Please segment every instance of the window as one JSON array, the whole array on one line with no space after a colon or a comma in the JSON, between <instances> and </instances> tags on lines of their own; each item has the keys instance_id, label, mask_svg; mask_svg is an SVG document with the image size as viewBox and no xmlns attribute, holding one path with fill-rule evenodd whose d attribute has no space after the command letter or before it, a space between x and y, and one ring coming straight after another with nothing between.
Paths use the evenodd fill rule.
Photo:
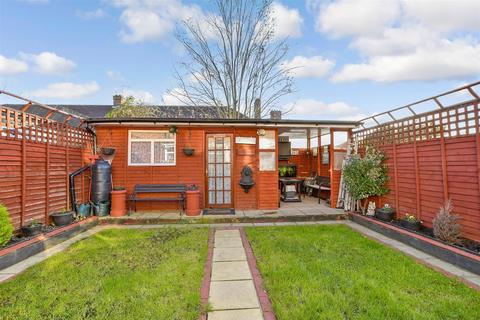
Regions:
<instances>
[{"instance_id":1,"label":"window","mask_svg":"<svg viewBox=\"0 0 480 320\"><path fill-rule=\"evenodd\" d=\"M259 137L259 171L276 171L276 160L275 156L276 142L276 132L272 130L267 130L264 135Z\"/></svg>"},{"instance_id":2,"label":"window","mask_svg":"<svg viewBox=\"0 0 480 320\"><path fill-rule=\"evenodd\" d=\"M175 165L176 157L176 138L175 134L165 131L135 131L129 131L128 164L132 166L168 166Z\"/></svg>"}]
</instances>

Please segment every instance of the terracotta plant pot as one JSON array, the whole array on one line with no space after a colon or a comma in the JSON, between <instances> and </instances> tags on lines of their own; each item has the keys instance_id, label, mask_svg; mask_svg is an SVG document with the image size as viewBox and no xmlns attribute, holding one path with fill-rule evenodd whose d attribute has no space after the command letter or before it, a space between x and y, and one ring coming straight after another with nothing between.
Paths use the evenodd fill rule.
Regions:
<instances>
[{"instance_id":1,"label":"terracotta plant pot","mask_svg":"<svg viewBox=\"0 0 480 320\"><path fill-rule=\"evenodd\" d=\"M112 190L111 193L111 206L110 215L113 217L120 217L126 215L126 196L127 192L124 188L123 190Z\"/></svg>"},{"instance_id":2,"label":"terracotta plant pot","mask_svg":"<svg viewBox=\"0 0 480 320\"><path fill-rule=\"evenodd\" d=\"M200 191L198 190L190 190L186 191L186 215L189 216L198 216L200 213Z\"/></svg>"}]
</instances>

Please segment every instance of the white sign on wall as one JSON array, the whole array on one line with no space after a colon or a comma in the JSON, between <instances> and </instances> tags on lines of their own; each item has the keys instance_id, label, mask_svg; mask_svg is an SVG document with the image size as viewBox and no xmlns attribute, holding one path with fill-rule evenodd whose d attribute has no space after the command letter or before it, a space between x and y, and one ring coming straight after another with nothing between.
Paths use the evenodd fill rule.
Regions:
<instances>
[{"instance_id":1,"label":"white sign on wall","mask_svg":"<svg viewBox=\"0 0 480 320\"><path fill-rule=\"evenodd\" d=\"M236 143L239 144L244 144L255 145L256 143L256 137L236 137L235 140Z\"/></svg>"}]
</instances>

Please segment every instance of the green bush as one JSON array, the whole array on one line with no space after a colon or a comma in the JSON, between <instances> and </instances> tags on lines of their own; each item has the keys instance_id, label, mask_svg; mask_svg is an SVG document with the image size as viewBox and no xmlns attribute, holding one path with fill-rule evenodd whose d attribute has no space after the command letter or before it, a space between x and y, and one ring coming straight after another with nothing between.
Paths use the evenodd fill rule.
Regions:
<instances>
[{"instance_id":1,"label":"green bush","mask_svg":"<svg viewBox=\"0 0 480 320\"><path fill-rule=\"evenodd\" d=\"M11 238L14 230L6 207L0 204L0 247L6 244Z\"/></svg>"},{"instance_id":2,"label":"green bush","mask_svg":"<svg viewBox=\"0 0 480 320\"><path fill-rule=\"evenodd\" d=\"M135 100L134 96L129 96L124 98L120 105L120 106L114 108L109 112L106 115L107 118L145 118L154 116L152 109L140 101Z\"/></svg>"},{"instance_id":3,"label":"green bush","mask_svg":"<svg viewBox=\"0 0 480 320\"><path fill-rule=\"evenodd\" d=\"M385 185L388 180L387 167L383 163L385 158L383 154L368 146L365 151L365 156L353 155L348 159L343 170L343 176L348 191L353 198L359 202L362 213L365 213L367 199L372 196L381 196L389 192Z\"/></svg>"}]
</instances>

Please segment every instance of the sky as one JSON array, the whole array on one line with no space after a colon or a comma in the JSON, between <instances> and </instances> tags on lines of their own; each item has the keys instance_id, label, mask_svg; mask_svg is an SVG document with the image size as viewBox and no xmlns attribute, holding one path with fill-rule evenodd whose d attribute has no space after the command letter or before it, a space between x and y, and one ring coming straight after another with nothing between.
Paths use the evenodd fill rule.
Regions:
<instances>
[{"instance_id":1,"label":"sky","mask_svg":"<svg viewBox=\"0 0 480 320\"><path fill-rule=\"evenodd\" d=\"M283 64L294 68L295 92L279 100L278 110L292 110L285 117L300 119L358 119L440 93L480 79L480 0L311 0L301 1L279 0L273 3L272 11L276 21L276 38L288 40L290 50ZM113 94L133 95L147 103L170 104L179 102L166 92L177 87L173 70L186 54L174 37L175 27L184 19L192 18L200 21L211 12L212 6L210 1L159 0L0 0L0 88L44 103L57 104L111 104ZM0 95L0 102L14 102Z\"/></svg>"}]
</instances>

